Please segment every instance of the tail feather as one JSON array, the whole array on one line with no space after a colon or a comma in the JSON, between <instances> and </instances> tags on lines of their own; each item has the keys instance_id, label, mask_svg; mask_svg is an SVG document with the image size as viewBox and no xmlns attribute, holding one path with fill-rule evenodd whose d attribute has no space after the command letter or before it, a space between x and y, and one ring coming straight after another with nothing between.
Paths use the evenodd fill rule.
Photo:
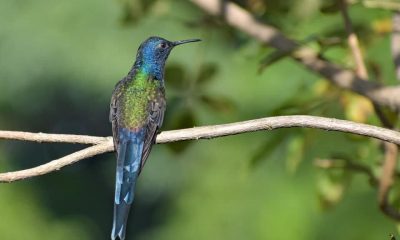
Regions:
<instances>
[{"instance_id":1,"label":"tail feather","mask_svg":"<svg viewBox=\"0 0 400 240\"><path fill-rule=\"evenodd\" d=\"M136 182L140 169L142 157L144 137L144 130L132 131L123 128L119 130L119 138L117 163L116 178L116 183L115 198L113 227L111 237L114 240L118 237L121 240L125 239L126 226L130 208L134 198L134 193Z\"/></svg>"},{"instance_id":2,"label":"tail feather","mask_svg":"<svg viewBox=\"0 0 400 240\"><path fill-rule=\"evenodd\" d=\"M115 204L114 209L114 214L113 227L112 232L111 239L115 240L118 236L120 240L124 240L125 239L126 229L126 225L131 205L123 202L120 204Z\"/></svg>"}]
</instances>

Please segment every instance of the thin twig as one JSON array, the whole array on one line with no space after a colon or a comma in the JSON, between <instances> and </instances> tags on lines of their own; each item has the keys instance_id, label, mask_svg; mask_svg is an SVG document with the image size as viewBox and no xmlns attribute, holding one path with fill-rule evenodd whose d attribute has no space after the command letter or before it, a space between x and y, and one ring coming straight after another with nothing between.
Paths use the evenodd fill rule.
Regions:
<instances>
[{"instance_id":1,"label":"thin twig","mask_svg":"<svg viewBox=\"0 0 400 240\"><path fill-rule=\"evenodd\" d=\"M314 165L320 168L325 169L346 169L355 172L361 173L367 175L370 181L375 186L378 182L377 178L374 175L371 169L366 166L347 160L343 159L317 159L314 161Z\"/></svg>"},{"instance_id":2,"label":"thin twig","mask_svg":"<svg viewBox=\"0 0 400 240\"><path fill-rule=\"evenodd\" d=\"M337 131L366 136L393 143L400 145L400 133L392 130L365 124L357 123L345 120L312 116L297 115L291 116L281 116L264 118L227 124L215 125L168 131L163 132L158 135L156 141L158 143L164 143L188 140L209 139L231 135L264 130L272 130L282 128L300 127L321 129L331 131ZM95 155L113 151L113 143L110 136L102 142L96 145L74 153L40 166L33 168L20 171L4 173L0 174L0 182L10 182L44 174L57 170L63 167ZM19 140L22 132L17 132L14 136L12 132L8 132L6 139L14 139ZM48 136L48 139L42 138L41 141L45 142L49 140L53 143L57 135L51 134L41 136ZM71 138L71 143L77 143L76 138ZM81 135L73 135L78 139ZM35 141L33 137L28 141ZM61 134L61 139L65 136ZM27 133L31 135L36 133Z\"/></svg>"},{"instance_id":3,"label":"thin twig","mask_svg":"<svg viewBox=\"0 0 400 240\"><path fill-rule=\"evenodd\" d=\"M385 214L394 219L400 220L400 212L393 207L389 202L389 193L393 183L397 161L398 150L398 146L390 143L384 143L385 151L385 159L380 179L379 183L378 198L379 205L381 209Z\"/></svg>"},{"instance_id":4,"label":"thin twig","mask_svg":"<svg viewBox=\"0 0 400 240\"><path fill-rule=\"evenodd\" d=\"M34 133L18 131L0 131L0 139L17 140L23 141L44 142L64 143L87 144L98 144L108 140L108 137L99 137L82 135L64 134L58 134L38 133Z\"/></svg>"},{"instance_id":5,"label":"thin twig","mask_svg":"<svg viewBox=\"0 0 400 240\"><path fill-rule=\"evenodd\" d=\"M380 105L389 107L393 110L400 111L400 86L388 87L383 87L379 84L374 82L365 81L350 70L344 69L322 58L312 49L306 47L302 47L294 53L292 57L314 72L318 73L337 86L354 92L362 95L370 99L375 103ZM269 45L279 50L286 52L290 52L299 46L296 42L288 38L275 28L266 24L262 23L257 20L248 12L234 3L220 0L190 0L195 4L211 15L220 17L224 16L225 21L231 26L251 36L261 42Z\"/></svg>"},{"instance_id":6,"label":"thin twig","mask_svg":"<svg viewBox=\"0 0 400 240\"><path fill-rule=\"evenodd\" d=\"M112 140L110 140L84 149L65 156L61 158L54 160L50 162L33 168L12 172L4 173L0 174L0 182L11 182L28 178L43 175L55 171L59 170L63 167L73 164L83 159L89 158L94 156L108 152L113 151L113 145Z\"/></svg>"},{"instance_id":7,"label":"thin twig","mask_svg":"<svg viewBox=\"0 0 400 240\"><path fill-rule=\"evenodd\" d=\"M392 0L364 0L363 3L366 7L375 8L379 8L391 10L400 10L400 3Z\"/></svg>"},{"instance_id":8,"label":"thin twig","mask_svg":"<svg viewBox=\"0 0 400 240\"><path fill-rule=\"evenodd\" d=\"M343 17L345 28L348 35L347 38L348 44L351 50L356 67L356 75L363 79L368 79L368 74L363 58L361 50L359 44L358 38L356 34L353 29L352 23L350 17L348 13L347 0L339 0L340 5L340 9Z\"/></svg>"}]
</instances>

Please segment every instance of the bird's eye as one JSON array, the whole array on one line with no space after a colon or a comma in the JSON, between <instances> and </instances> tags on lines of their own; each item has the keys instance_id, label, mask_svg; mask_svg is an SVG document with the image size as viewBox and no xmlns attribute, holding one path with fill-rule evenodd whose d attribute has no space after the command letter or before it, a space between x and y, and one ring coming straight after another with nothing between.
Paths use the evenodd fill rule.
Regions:
<instances>
[{"instance_id":1,"label":"bird's eye","mask_svg":"<svg viewBox=\"0 0 400 240\"><path fill-rule=\"evenodd\" d=\"M159 48L165 49L166 47L167 49L167 44L164 42L163 42L159 44Z\"/></svg>"}]
</instances>

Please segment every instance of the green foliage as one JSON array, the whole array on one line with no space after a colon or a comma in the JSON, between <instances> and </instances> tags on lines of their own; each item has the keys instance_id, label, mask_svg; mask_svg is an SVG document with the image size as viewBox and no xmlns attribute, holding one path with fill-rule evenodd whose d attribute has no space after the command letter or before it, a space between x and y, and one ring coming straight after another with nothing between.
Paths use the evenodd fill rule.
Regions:
<instances>
[{"instance_id":1,"label":"green foliage","mask_svg":"<svg viewBox=\"0 0 400 240\"><path fill-rule=\"evenodd\" d=\"M370 104L360 97L338 89L290 59L225 25L222 21L208 16L190 2L169 0L71 1L38 0L34 1L0 1L0 129L98 135L111 135L111 127L108 121L109 98L116 82L128 72L140 42L153 34L173 40L199 37L203 39L202 43L174 50L169 59L166 74L168 107L163 130L238 121L261 117L288 114L311 114L379 124ZM363 165L375 176L380 172L382 153L378 143L365 138L338 133L306 129L285 129L275 131L246 134L207 141L193 141L155 146L139 181L137 199L133 208L128 233L130 239L356 239L384 239L396 230L396 225L378 210L375 190L369 175L344 167L329 170L317 168L313 163L317 159L326 159ZM114 154L108 154L87 160L48 175L0 187L0 240L33 239L108 239L111 228L114 176ZM346 43L343 23L335 1L309 0L305 1L235 0L262 21L273 25L292 38L323 53L324 57L335 63L352 68L354 64ZM395 82L387 24L391 16L391 11L366 6L358 2L349 9L372 78L389 85ZM0 146L0 172L32 167L79 149L80 146L2 142ZM391 200L400 207L397 184Z\"/></svg>"}]
</instances>

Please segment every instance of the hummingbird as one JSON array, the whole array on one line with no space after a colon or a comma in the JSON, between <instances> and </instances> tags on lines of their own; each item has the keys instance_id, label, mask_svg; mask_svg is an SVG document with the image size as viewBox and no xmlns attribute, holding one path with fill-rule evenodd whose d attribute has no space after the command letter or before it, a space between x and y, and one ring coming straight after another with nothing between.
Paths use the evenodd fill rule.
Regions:
<instances>
[{"instance_id":1,"label":"hummingbird","mask_svg":"<svg viewBox=\"0 0 400 240\"><path fill-rule=\"evenodd\" d=\"M111 240L119 239L124 240L126 232L129 212L134 199L136 181L145 164L156 138L157 133L163 122L166 105L164 80L165 64L167 59L172 49L177 46L188 43L200 41L200 39L192 39L177 41L169 41L160 37L150 37L143 42L138 49L134 65L125 77L117 83L113 92L110 105L110 114L109 118L112 125L113 139L117 157L113 225L111 236Z\"/></svg>"}]
</instances>

